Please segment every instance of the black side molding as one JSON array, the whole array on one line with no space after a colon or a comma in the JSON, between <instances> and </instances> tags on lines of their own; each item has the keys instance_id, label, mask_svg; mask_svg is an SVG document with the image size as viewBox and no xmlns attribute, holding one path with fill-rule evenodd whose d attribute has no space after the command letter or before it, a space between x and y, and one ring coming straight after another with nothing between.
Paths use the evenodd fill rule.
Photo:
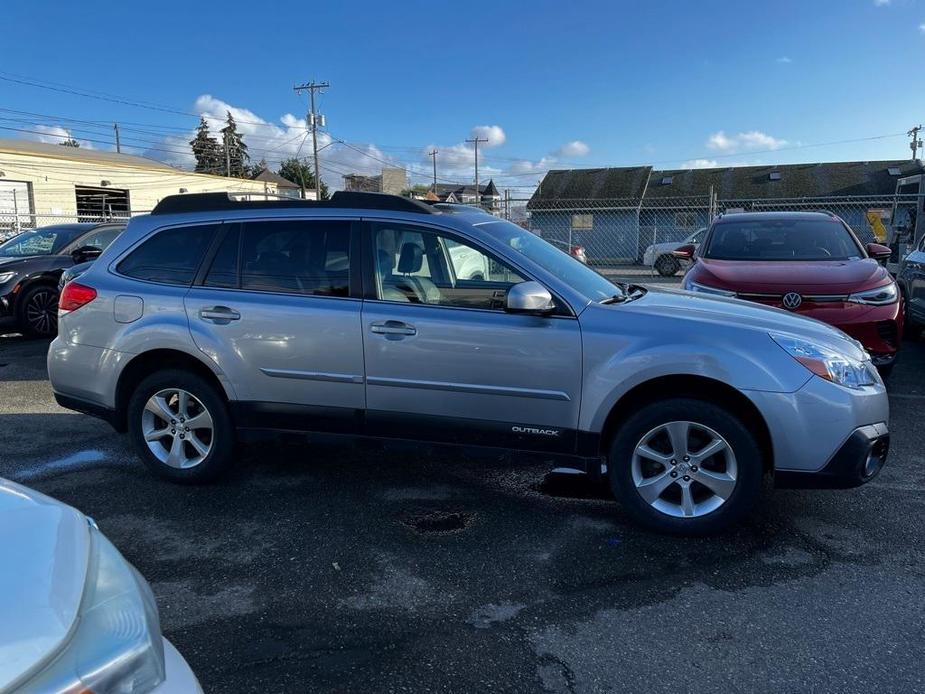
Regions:
<instances>
[{"instance_id":1,"label":"black side molding","mask_svg":"<svg viewBox=\"0 0 925 694\"><path fill-rule=\"evenodd\" d=\"M65 395L55 392L54 395L56 402L62 407L95 417L102 419L108 423L118 432L124 432L127 430L125 424L124 417L119 417L115 410L76 397Z\"/></svg>"}]
</instances>

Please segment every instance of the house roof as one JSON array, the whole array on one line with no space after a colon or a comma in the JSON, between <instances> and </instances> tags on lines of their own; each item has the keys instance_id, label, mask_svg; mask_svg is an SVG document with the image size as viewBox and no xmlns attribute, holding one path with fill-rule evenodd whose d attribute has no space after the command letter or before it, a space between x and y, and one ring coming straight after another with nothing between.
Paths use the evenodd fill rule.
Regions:
<instances>
[{"instance_id":1,"label":"house roof","mask_svg":"<svg viewBox=\"0 0 925 694\"><path fill-rule=\"evenodd\" d=\"M435 188L436 193L440 198L445 198L451 194L460 195L475 195L476 188L474 184L467 184L463 185L455 184L442 184L438 183ZM492 196L499 194L493 180L489 180L487 183L478 185L481 195Z\"/></svg>"},{"instance_id":2,"label":"house roof","mask_svg":"<svg viewBox=\"0 0 925 694\"><path fill-rule=\"evenodd\" d=\"M300 189L301 186L291 181L268 169L263 169L257 174L251 177L253 178L251 179L275 184L277 188Z\"/></svg>"},{"instance_id":3,"label":"house roof","mask_svg":"<svg viewBox=\"0 0 925 694\"><path fill-rule=\"evenodd\" d=\"M0 153L15 154L46 157L81 162L133 167L177 173L179 170L164 163L150 158L82 147L68 147L57 144L50 144L18 139L0 139Z\"/></svg>"},{"instance_id":4,"label":"house roof","mask_svg":"<svg viewBox=\"0 0 925 694\"><path fill-rule=\"evenodd\" d=\"M571 199L583 199L600 200L609 199L640 198L644 193L647 181L652 170L649 166L562 170L551 170L545 176L528 204L528 208L536 207L541 202Z\"/></svg>"},{"instance_id":5,"label":"house roof","mask_svg":"<svg viewBox=\"0 0 925 694\"><path fill-rule=\"evenodd\" d=\"M891 160L885 161L816 163L769 166L756 166L685 170L663 170L653 171L646 195L647 200L671 197L709 195L711 187L718 199L761 199L813 197L862 196L894 195L897 179L902 176L923 173L922 162L909 160ZM671 178L670 183L661 183L666 178ZM898 173L891 175L890 168Z\"/></svg>"},{"instance_id":6,"label":"house roof","mask_svg":"<svg viewBox=\"0 0 925 694\"><path fill-rule=\"evenodd\" d=\"M596 169L555 170L548 172L528 204L528 208L536 208L541 203L564 200L638 199L644 196L646 201L687 196L707 196L712 188L718 199L772 199L779 198L894 195L897 179L903 176L925 173L922 162L909 160L889 160L884 161L820 163L670 170L654 170L650 167L619 167Z\"/></svg>"}]
</instances>

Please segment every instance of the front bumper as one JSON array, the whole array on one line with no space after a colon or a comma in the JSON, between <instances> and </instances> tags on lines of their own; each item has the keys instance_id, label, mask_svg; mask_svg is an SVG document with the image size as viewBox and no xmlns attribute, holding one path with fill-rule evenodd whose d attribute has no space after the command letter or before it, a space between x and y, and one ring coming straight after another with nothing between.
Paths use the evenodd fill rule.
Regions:
<instances>
[{"instance_id":1,"label":"front bumper","mask_svg":"<svg viewBox=\"0 0 925 694\"><path fill-rule=\"evenodd\" d=\"M774 476L775 486L779 488L800 489L841 489L857 487L870 481L877 476L885 463L888 454L890 438L887 425L882 423L857 427L826 465L820 470L812 472L789 470L777 470Z\"/></svg>"},{"instance_id":2,"label":"front bumper","mask_svg":"<svg viewBox=\"0 0 925 694\"><path fill-rule=\"evenodd\" d=\"M164 638L165 674L165 680L153 690L152 694L202 694L202 690L193 672L182 656L168 640Z\"/></svg>"}]
</instances>

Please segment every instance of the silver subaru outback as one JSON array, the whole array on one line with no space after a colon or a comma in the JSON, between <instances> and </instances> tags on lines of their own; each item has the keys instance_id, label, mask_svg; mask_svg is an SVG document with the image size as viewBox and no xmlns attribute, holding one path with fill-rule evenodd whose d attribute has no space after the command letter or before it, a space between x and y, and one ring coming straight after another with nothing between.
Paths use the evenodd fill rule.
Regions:
<instances>
[{"instance_id":1,"label":"silver subaru outback","mask_svg":"<svg viewBox=\"0 0 925 694\"><path fill-rule=\"evenodd\" d=\"M149 216L138 217L83 275L65 286L60 299L59 334L48 351L49 374L58 403L102 418L129 435L141 459L153 472L176 482L206 482L227 469L235 457L235 441L267 432L320 432L433 441L562 454L567 464L609 484L618 500L637 521L666 532L707 533L728 526L751 508L768 473L779 487L855 487L875 477L885 461L889 443L887 395L862 346L836 329L783 311L731 299L615 283L519 226L464 206L431 206L391 196L339 192L329 201L236 201L221 193L166 197Z\"/></svg>"}]
</instances>

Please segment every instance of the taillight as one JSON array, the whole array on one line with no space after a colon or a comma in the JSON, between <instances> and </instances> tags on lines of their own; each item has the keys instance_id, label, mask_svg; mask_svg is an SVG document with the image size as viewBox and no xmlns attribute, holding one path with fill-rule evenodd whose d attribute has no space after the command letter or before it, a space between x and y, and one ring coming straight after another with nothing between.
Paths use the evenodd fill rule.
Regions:
<instances>
[{"instance_id":1,"label":"taillight","mask_svg":"<svg viewBox=\"0 0 925 694\"><path fill-rule=\"evenodd\" d=\"M58 304L59 312L64 313L73 311L93 301L97 296L97 292L94 288L72 281L66 284L60 295Z\"/></svg>"}]
</instances>

